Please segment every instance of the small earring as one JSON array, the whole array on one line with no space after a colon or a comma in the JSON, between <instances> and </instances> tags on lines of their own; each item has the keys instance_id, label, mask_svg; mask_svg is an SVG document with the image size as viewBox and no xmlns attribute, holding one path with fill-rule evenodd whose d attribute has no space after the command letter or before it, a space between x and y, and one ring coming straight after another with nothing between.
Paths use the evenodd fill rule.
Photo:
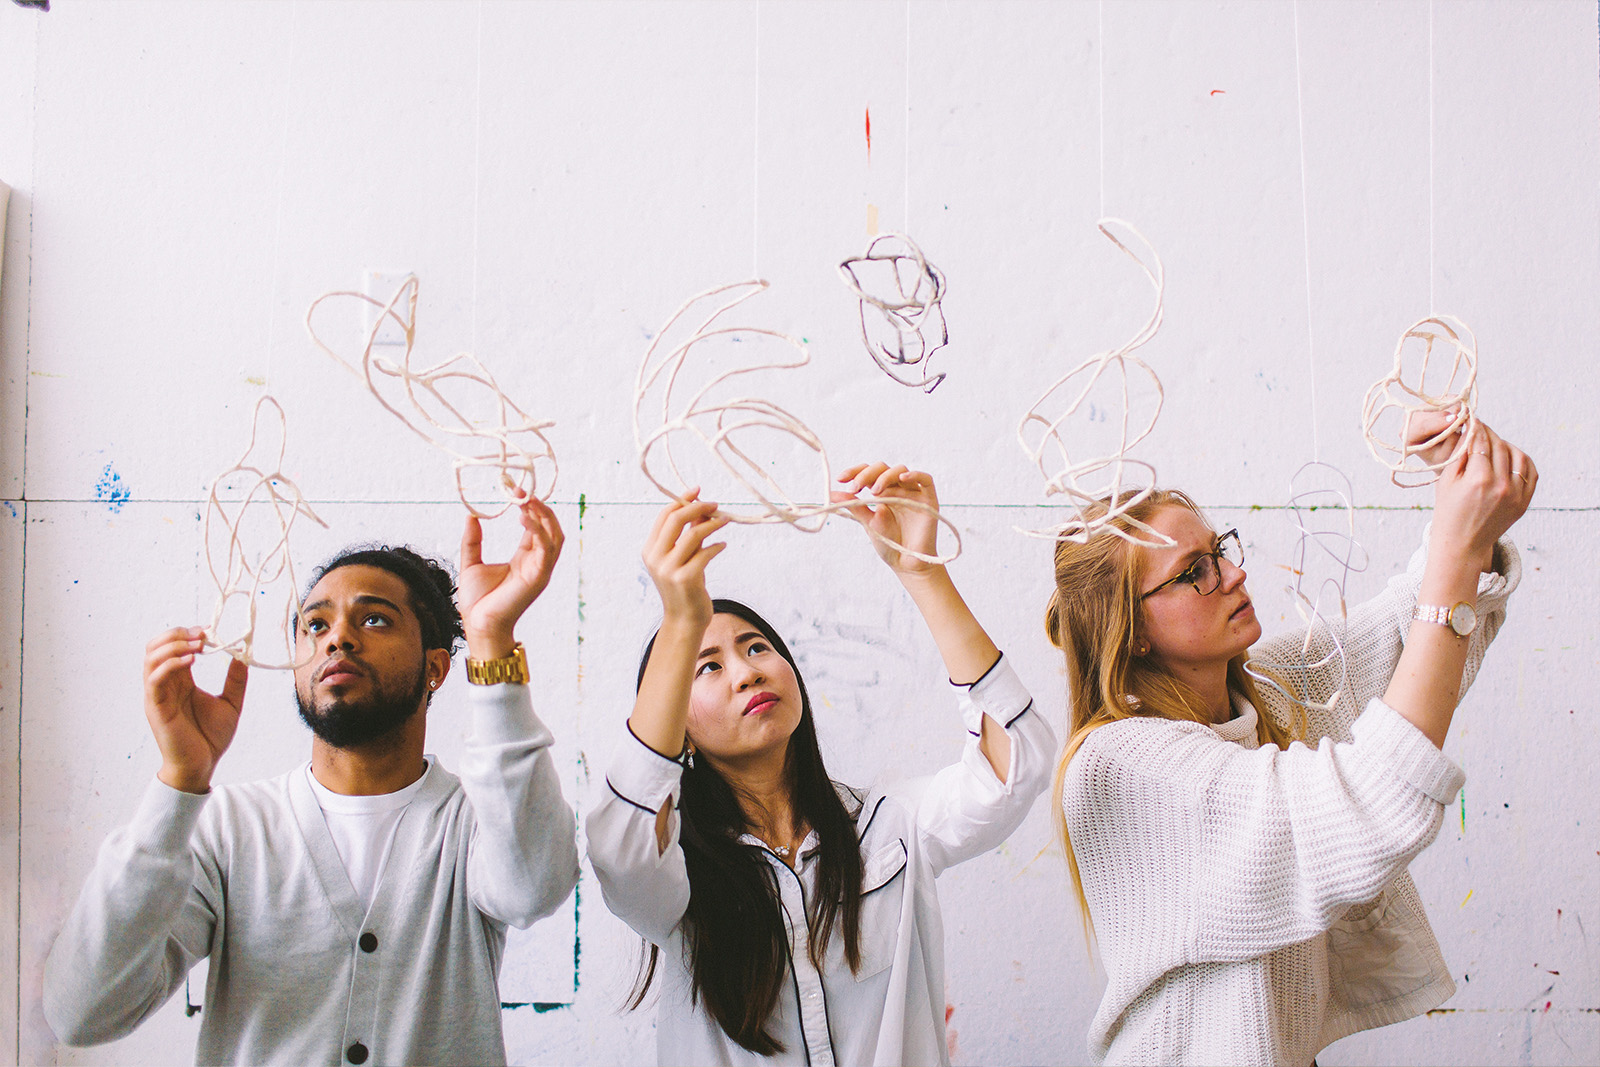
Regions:
<instances>
[{"instance_id":1,"label":"small earring","mask_svg":"<svg viewBox=\"0 0 1600 1067\"><path fill-rule=\"evenodd\" d=\"M686 746L684 760L686 769L693 769L694 765L694 750L692 746Z\"/></svg>"},{"instance_id":2,"label":"small earring","mask_svg":"<svg viewBox=\"0 0 1600 1067\"><path fill-rule=\"evenodd\" d=\"M1136 649L1136 655L1143 656L1149 652L1149 646L1141 643L1141 645Z\"/></svg>"},{"instance_id":3,"label":"small earring","mask_svg":"<svg viewBox=\"0 0 1600 1067\"><path fill-rule=\"evenodd\" d=\"M431 690L436 690L439 684L437 680L430 680L427 687Z\"/></svg>"}]
</instances>

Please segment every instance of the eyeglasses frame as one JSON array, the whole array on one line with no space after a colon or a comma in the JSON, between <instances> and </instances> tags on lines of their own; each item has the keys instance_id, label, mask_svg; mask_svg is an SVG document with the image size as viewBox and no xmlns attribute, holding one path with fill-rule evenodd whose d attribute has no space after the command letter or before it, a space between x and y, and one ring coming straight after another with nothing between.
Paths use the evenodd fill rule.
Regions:
<instances>
[{"instance_id":1,"label":"eyeglasses frame","mask_svg":"<svg viewBox=\"0 0 1600 1067\"><path fill-rule=\"evenodd\" d=\"M1224 555L1223 543L1231 538L1238 547L1239 561L1235 566L1242 567L1244 559L1244 550L1236 527L1218 536L1214 549L1210 552L1200 554L1192 563L1177 574L1139 596L1142 601L1174 583L1183 582L1190 584L1198 595L1206 596L1216 592L1221 586L1221 565ZM1202 560L1210 557L1218 575L1217 585L1207 592L1199 591L1198 576L1193 573Z\"/></svg>"}]
</instances>

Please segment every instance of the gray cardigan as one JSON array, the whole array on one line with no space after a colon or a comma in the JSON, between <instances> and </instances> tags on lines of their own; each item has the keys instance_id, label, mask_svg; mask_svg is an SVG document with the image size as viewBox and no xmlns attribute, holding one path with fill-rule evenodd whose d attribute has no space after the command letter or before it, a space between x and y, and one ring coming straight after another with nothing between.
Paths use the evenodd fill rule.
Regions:
<instances>
[{"instance_id":1,"label":"gray cardigan","mask_svg":"<svg viewBox=\"0 0 1600 1067\"><path fill-rule=\"evenodd\" d=\"M175 991L198 958L211 956L196 1063L360 1063L504 1063L498 978L508 925L524 927L555 910L572 892L578 873L574 819L548 751L553 737L533 713L526 685L468 686L471 722L459 779L431 760L421 788L403 815L371 907L363 912L301 765L284 776L193 796L152 781L128 826L109 836L46 964L43 1005L49 1025L68 1044L104 1043L130 1033Z\"/></svg>"}]
</instances>

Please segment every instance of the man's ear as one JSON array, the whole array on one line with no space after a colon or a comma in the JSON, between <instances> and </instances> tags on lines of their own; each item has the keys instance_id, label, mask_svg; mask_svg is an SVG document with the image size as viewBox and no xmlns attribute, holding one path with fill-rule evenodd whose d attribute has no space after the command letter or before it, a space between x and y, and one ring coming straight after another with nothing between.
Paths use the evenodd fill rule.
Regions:
<instances>
[{"instance_id":1,"label":"man's ear","mask_svg":"<svg viewBox=\"0 0 1600 1067\"><path fill-rule=\"evenodd\" d=\"M425 654L426 674L427 687L430 692L435 691L440 687L449 673L452 665L452 659L450 651L446 649L439 648L426 650Z\"/></svg>"}]
</instances>

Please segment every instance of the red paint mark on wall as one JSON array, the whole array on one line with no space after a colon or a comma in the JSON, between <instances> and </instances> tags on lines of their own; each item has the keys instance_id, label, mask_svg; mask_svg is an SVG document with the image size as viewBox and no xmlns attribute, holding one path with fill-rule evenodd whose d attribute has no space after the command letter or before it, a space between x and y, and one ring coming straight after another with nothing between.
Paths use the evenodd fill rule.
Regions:
<instances>
[{"instance_id":1,"label":"red paint mark on wall","mask_svg":"<svg viewBox=\"0 0 1600 1067\"><path fill-rule=\"evenodd\" d=\"M1210 91L1210 95L1214 96L1217 95L1225 95L1226 90L1216 89Z\"/></svg>"},{"instance_id":2,"label":"red paint mark on wall","mask_svg":"<svg viewBox=\"0 0 1600 1067\"><path fill-rule=\"evenodd\" d=\"M867 155L869 164L870 164L871 145L871 130L870 107L865 109L865 131Z\"/></svg>"},{"instance_id":3,"label":"red paint mark on wall","mask_svg":"<svg viewBox=\"0 0 1600 1067\"><path fill-rule=\"evenodd\" d=\"M954 1006L947 1002L945 1013L945 1020L947 1031L947 1052L951 1059L956 1061L959 1057L958 1044L958 1033L949 1025L954 1012Z\"/></svg>"}]
</instances>

